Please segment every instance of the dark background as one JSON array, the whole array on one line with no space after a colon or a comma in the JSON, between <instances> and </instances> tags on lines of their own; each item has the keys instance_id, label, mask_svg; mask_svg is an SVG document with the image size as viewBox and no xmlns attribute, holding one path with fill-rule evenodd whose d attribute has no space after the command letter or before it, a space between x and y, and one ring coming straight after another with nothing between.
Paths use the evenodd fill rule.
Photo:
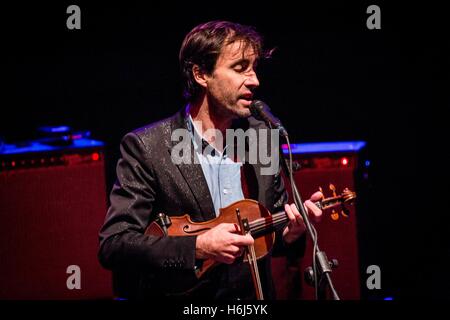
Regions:
<instances>
[{"instance_id":1,"label":"dark background","mask_svg":"<svg viewBox=\"0 0 450 320\"><path fill-rule=\"evenodd\" d=\"M371 202L364 229L364 263L380 265L382 272L382 291L368 293L368 299L389 296L396 298L449 298L446 272L449 249L447 215L443 207L448 187L435 184L435 180L445 182L448 175L448 158L445 154L446 120L443 111L448 108L449 60L447 22L444 9L436 4L386 3L376 2L344 4L319 2L315 5L293 4L289 2L273 1L269 4L254 2L197 2L146 4L127 2L116 4L75 1L56 4L32 4L2 5L1 28L2 55L1 64L3 78L0 113L0 135L7 143L34 138L37 126L66 124L78 130L91 130L92 137L106 142L108 189L113 182L120 138L130 130L171 115L183 106L182 89L178 68L178 51L184 35L200 22L223 19L254 25L265 37L267 47L278 47L272 59L261 65L259 72L261 85L256 97L268 103L287 128L294 142L365 140L369 144ZM375 3L381 7L381 30L368 30L366 7ZM72 3L81 7L81 30L68 30L66 9Z\"/></svg>"}]
</instances>

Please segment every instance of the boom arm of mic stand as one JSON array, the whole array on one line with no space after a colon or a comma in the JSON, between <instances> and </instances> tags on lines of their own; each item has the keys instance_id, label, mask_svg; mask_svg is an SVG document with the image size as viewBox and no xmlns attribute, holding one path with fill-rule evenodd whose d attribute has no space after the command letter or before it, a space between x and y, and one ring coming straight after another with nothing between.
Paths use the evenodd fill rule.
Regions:
<instances>
[{"instance_id":1,"label":"boom arm of mic stand","mask_svg":"<svg viewBox=\"0 0 450 320\"><path fill-rule=\"evenodd\" d=\"M330 275L331 271L331 265L327 258L326 253L320 250L317 241L317 235L313 228L311 224L306 210L295 182L293 178L293 174L288 164L288 160L285 159L280 143L280 150L279 148L281 164L286 175L290 180L292 191L294 197L294 201L304 221L308 235L309 235L315 245L316 250L314 253L317 261L319 262L318 267L319 268L318 272L321 277L324 276L333 294L333 299L336 300L340 300L340 299L335 289ZM291 160L292 154L289 141L289 138L287 134L283 135L284 136L289 147L289 156ZM318 277L316 268L313 268L314 276L315 281L317 281ZM322 291L319 295L316 291L316 296L321 298L325 296ZM320 291L325 290L325 286L320 286Z\"/></svg>"}]
</instances>

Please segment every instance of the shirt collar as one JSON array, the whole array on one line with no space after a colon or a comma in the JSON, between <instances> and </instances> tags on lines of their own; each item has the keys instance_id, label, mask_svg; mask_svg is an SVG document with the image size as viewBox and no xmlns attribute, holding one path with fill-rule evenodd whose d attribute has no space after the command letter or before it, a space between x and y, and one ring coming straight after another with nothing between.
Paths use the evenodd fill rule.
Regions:
<instances>
[{"instance_id":1,"label":"shirt collar","mask_svg":"<svg viewBox=\"0 0 450 320\"><path fill-rule=\"evenodd\" d=\"M212 156L216 156L217 155L221 157L222 153L204 139L202 135L199 133L190 113L190 105L188 104L185 109L187 117L187 127L191 134L193 139L194 148L198 151L198 142L201 141L201 149L202 153L203 153L205 149L211 150L211 154ZM228 146L226 144L222 155L226 155L227 153L226 151Z\"/></svg>"}]
</instances>

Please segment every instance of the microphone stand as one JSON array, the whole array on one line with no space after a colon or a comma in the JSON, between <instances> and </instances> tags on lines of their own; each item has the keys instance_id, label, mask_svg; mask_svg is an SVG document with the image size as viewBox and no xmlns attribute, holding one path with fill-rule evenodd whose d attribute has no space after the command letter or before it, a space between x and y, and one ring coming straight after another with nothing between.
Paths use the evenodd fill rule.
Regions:
<instances>
[{"instance_id":1,"label":"microphone stand","mask_svg":"<svg viewBox=\"0 0 450 320\"><path fill-rule=\"evenodd\" d=\"M289 156L289 161L284 156L281 143L279 150L281 159L280 160L281 164L286 175L290 180L294 201L305 223L307 233L312 240L314 245L313 252L313 267L311 276L313 278L315 290L316 300L325 300L327 286L331 289L333 300L340 300L339 296L335 289L330 275L333 267L337 266L336 262L330 262L327 257L324 251L320 250L318 245L317 232L311 223L297 187L293 177L292 160L292 151L291 149L288 135L285 129L281 126L280 136L284 137L288 146Z\"/></svg>"}]
</instances>

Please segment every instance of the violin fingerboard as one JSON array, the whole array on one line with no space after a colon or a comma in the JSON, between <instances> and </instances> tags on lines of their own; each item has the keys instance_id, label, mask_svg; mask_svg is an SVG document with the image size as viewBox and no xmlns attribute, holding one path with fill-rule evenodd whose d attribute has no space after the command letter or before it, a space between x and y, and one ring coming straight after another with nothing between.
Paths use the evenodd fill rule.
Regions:
<instances>
[{"instance_id":1,"label":"violin fingerboard","mask_svg":"<svg viewBox=\"0 0 450 320\"><path fill-rule=\"evenodd\" d=\"M322 202L320 201L318 201L314 203L318 208L322 210L323 208Z\"/></svg>"}]
</instances>

